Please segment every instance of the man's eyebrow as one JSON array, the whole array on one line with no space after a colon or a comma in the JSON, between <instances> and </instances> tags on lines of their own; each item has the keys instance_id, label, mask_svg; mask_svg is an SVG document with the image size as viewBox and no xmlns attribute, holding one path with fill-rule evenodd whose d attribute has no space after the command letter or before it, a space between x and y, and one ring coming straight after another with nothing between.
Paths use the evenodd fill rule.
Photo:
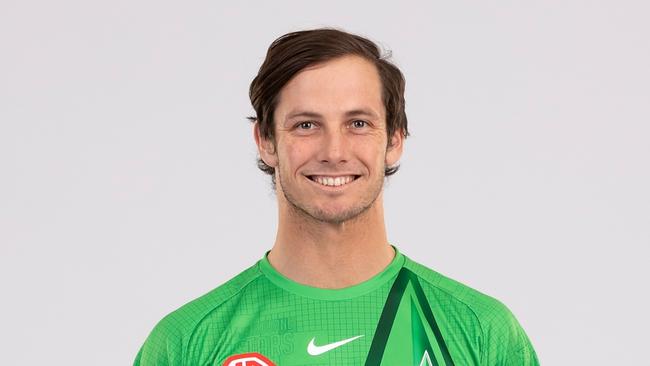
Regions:
<instances>
[{"instance_id":1,"label":"man's eyebrow","mask_svg":"<svg viewBox=\"0 0 650 366\"><path fill-rule=\"evenodd\" d=\"M292 119L298 117L315 118L319 119L323 116L320 114L312 111L304 110L296 110L298 111L293 111L287 115L286 120ZM345 117L362 116L367 116L373 118L380 118L375 112L370 109L358 108L360 109L355 109L345 112Z\"/></svg>"},{"instance_id":2,"label":"man's eyebrow","mask_svg":"<svg viewBox=\"0 0 650 366\"><path fill-rule=\"evenodd\" d=\"M369 109L355 109L349 111L345 113L346 117L359 116L367 116L373 118L379 118L379 114L378 116L373 110Z\"/></svg>"},{"instance_id":3,"label":"man's eyebrow","mask_svg":"<svg viewBox=\"0 0 650 366\"><path fill-rule=\"evenodd\" d=\"M323 116L318 113L310 111L306 111L298 110L297 111L293 111L287 115L286 120L292 119L297 117L318 118L323 118L321 117Z\"/></svg>"}]
</instances>

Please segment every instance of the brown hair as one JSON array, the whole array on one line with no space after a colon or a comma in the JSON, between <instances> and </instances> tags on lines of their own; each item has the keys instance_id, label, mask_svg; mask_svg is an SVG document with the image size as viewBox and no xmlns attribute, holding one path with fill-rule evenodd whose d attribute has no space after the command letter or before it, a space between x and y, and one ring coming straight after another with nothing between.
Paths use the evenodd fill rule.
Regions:
<instances>
[{"instance_id":1,"label":"brown hair","mask_svg":"<svg viewBox=\"0 0 650 366\"><path fill-rule=\"evenodd\" d=\"M401 131L404 137L408 137L407 121L404 96L405 80L400 70L388 60L390 53L383 55L375 43L363 37L332 28L320 28L289 33L277 38L270 46L257 75L250 84L249 95L256 117L247 117L250 121L259 123L261 136L275 143L274 134L275 126L273 118L281 89L298 73L307 67L347 55L355 55L360 56L373 63L377 68L382 85L382 95L386 113L386 126L389 145L394 131ZM272 176L275 184L275 169L258 158L258 168ZM385 168L385 176L390 176L399 169L399 165Z\"/></svg>"}]
</instances>

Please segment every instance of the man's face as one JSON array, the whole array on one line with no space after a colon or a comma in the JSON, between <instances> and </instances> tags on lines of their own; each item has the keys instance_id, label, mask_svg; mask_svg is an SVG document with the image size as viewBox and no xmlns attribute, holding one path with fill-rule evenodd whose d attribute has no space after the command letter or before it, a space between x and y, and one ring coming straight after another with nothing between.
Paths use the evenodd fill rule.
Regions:
<instances>
[{"instance_id":1,"label":"man's face","mask_svg":"<svg viewBox=\"0 0 650 366\"><path fill-rule=\"evenodd\" d=\"M387 149L386 117L383 103L380 77L375 66L365 59L355 56L345 56L303 70L287 83L281 91L275 113L275 147L270 141L261 139L256 125L256 140L260 149L260 156L269 165L275 168L278 193L282 194L291 207L297 211L319 221L334 223L341 223L357 217L371 207L382 192L385 166L396 164L401 154L403 138L399 130L392 138L392 146Z\"/></svg>"}]
</instances>

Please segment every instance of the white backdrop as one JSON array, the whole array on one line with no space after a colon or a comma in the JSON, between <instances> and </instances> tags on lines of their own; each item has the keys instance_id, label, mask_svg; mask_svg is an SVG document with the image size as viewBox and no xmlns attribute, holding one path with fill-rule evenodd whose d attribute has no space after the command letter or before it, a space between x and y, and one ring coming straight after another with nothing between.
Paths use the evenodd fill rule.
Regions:
<instances>
[{"instance_id":1,"label":"white backdrop","mask_svg":"<svg viewBox=\"0 0 650 366\"><path fill-rule=\"evenodd\" d=\"M5 365L129 365L148 333L163 315L218 285L258 260L275 239L276 208L268 177L257 171L251 125L243 118L253 113L246 93L271 41L289 31L329 25L370 37L392 51L407 80L407 112L412 136L407 140L401 171L387 183L386 210L389 237L407 256L505 302L525 327L544 365L647 365L650 237L650 31L647 1L491 1L379 2L373 1L273 2L161 1L146 0L88 1L2 0L0 7L0 325L1 363Z\"/></svg>"}]
</instances>

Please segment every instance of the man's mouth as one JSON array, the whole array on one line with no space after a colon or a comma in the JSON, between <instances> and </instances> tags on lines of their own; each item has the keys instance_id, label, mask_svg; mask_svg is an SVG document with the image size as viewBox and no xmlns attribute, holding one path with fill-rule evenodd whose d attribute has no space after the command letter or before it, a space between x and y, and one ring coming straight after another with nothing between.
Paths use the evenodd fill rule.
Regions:
<instances>
[{"instance_id":1,"label":"man's mouth","mask_svg":"<svg viewBox=\"0 0 650 366\"><path fill-rule=\"evenodd\" d=\"M357 179L360 175L333 176L328 176L310 175L308 178L313 181L324 186L331 186L335 187L344 185L349 183Z\"/></svg>"}]
</instances>

